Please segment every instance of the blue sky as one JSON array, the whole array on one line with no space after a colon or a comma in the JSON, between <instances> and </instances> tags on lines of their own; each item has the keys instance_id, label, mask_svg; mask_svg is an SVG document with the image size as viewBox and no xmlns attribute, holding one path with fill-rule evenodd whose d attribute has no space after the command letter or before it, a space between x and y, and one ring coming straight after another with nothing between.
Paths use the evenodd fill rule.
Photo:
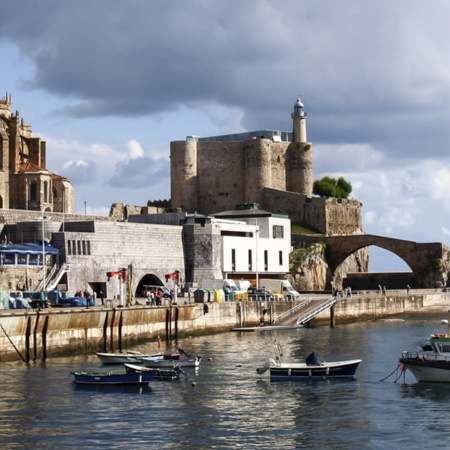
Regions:
<instances>
[{"instance_id":1,"label":"blue sky","mask_svg":"<svg viewBox=\"0 0 450 450\"><path fill-rule=\"evenodd\" d=\"M450 33L447 22L450 15L450 2L438 0L432 2L372 0L313 1L297 0L247 0L183 1L39 0L17 0L0 14L0 97L11 92L14 107L32 128L33 134L46 140L48 169L72 179L76 192L76 212L83 213L85 202L89 213L107 215L113 202L144 206L147 201L170 198L169 141L185 139L188 134L204 136L262 129L292 130L290 114L299 93L308 113L308 140L314 144L314 178L343 176L353 184L352 196L363 203L363 229L368 233L422 242L449 242L450 229L450 157L448 149L450 138ZM378 251L372 270L405 269L402 261Z\"/></svg>"}]
</instances>

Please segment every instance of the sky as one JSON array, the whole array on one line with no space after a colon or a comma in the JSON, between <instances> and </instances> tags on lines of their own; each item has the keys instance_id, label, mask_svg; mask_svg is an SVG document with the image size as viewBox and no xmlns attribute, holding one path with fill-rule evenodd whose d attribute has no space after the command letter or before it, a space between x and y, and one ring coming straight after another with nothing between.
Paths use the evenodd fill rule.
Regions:
<instances>
[{"instance_id":1,"label":"sky","mask_svg":"<svg viewBox=\"0 0 450 450\"><path fill-rule=\"evenodd\" d=\"M428 2L413 0L318 0L147 0L14 0L14 6L4 0L0 21L0 98L10 92L14 106L34 134L47 142L47 169L71 179L76 195L76 213L107 215L113 202L145 206L148 200L170 199L170 141L184 140L188 135L208 136L264 129L292 131L291 111L299 94L307 112L308 141L313 143L314 179L342 176L353 185L351 196L363 203L363 228L366 233L420 242L450 242L450 27L450 2L443 0ZM399 257L371 248L371 270L409 270Z\"/></svg>"}]
</instances>

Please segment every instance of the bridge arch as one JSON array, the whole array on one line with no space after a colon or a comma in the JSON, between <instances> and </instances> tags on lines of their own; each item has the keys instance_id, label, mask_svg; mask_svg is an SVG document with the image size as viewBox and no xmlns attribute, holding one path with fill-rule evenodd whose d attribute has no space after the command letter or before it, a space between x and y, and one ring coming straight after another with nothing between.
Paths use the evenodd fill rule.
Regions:
<instances>
[{"instance_id":1,"label":"bridge arch","mask_svg":"<svg viewBox=\"0 0 450 450\"><path fill-rule=\"evenodd\" d=\"M328 265L332 273L344 262L346 258L361 248L373 246L379 247L391 252L401 258L411 268L418 286L431 287L426 285L436 278L438 272L448 264L448 247L441 243L427 243L423 244L410 241L373 235L366 234L363 235L333 236L324 238L326 245L326 257ZM446 280L448 270L442 270Z\"/></svg>"}]
</instances>

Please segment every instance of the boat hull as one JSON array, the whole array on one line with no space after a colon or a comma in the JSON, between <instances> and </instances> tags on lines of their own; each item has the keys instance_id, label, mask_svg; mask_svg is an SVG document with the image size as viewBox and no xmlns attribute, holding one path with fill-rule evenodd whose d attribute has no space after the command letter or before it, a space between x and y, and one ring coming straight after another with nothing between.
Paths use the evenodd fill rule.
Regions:
<instances>
[{"instance_id":1,"label":"boat hull","mask_svg":"<svg viewBox=\"0 0 450 450\"><path fill-rule=\"evenodd\" d=\"M148 385L156 375L157 371L154 370L150 371L145 371L121 373L103 372L71 372L74 376L74 383L78 384L101 385Z\"/></svg>"},{"instance_id":2,"label":"boat hull","mask_svg":"<svg viewBox=\"0 0 450 450\"><path fill-rule=\"evenodd\" d=\"M127 363L138 364L142 364L142 358L147 357L149 358L152 357L162 356L160 355L139 354L136 352L131 352L129 353L98 353L96 354L100 361L104 364L123 364Z\"/></svg>"},{"instance_id":3,"label":"boat hull","mask_svg":"<svg viewBox=\"0 0 450 450\"><path fill-rule=\"evenodd\" d=\"M276 365L272 365L269 369L271 381L286 381L320 379L351 378L355 375L357 369L362 360L351 360L347 361L341 361L328 363L324 362L315 365L311 365L304 363L280 363Z\"/></svg>"},{"instance_id":4,"label":"boat hull","mask_svg":"<svg viewBox=\"0 0 450 450\"><path fill-rule=\"evenodd\" d=\"M153 357L149 358L142 358L142 361L145 367L152 368L159 368L159 369L163 368L184 367L199 367L201 363L202 357L198 357L189 359L167 359L160 357Z\"/></svg>"},{"instance_id":5,"label":"boat hull","mask_svg":"<svg viewBox=\"0 0 450 450\"><path fill-rule=\"evenodd\" d=\"M428 359L425 357L417 357L415 358L401 358L400 363L404 365L413 374L417 381L422 382L429 382L450 383L450 361L446 359L441 360L434 358Z\"/></svg>"}]
</instances>

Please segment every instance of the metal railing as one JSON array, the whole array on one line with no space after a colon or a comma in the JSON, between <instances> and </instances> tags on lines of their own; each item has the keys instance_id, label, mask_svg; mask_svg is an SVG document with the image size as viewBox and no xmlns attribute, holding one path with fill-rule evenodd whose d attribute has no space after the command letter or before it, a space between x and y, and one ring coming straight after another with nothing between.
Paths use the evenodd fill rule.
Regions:
<instances>
[{"instance_id":1,"label":"metal railing","mask_svg":"<svg viewBox=\"0 0 450 450\"><path fill-rule=\"evenodd\" d=\"M326 309L330 308L332 306L336 303L338 299L335 297L331 297L331 298L322 303L315 308L301 316L297 319L296 324L298 325L302 325L306 323L313 318Z\"/></svg>"},{"instance_id":2,"label":"metal railing","mask_svg":"<svg viewBox=\"0 0 450 450\"><path fill-rule=\"evenodd\" d=\"M311 296L306 299L287 311L279 315L273 322L273 324L280 321L284 318L290 316L297 311L303 308L312 302L314 298Z\"/></svg>"}]
</instances>

